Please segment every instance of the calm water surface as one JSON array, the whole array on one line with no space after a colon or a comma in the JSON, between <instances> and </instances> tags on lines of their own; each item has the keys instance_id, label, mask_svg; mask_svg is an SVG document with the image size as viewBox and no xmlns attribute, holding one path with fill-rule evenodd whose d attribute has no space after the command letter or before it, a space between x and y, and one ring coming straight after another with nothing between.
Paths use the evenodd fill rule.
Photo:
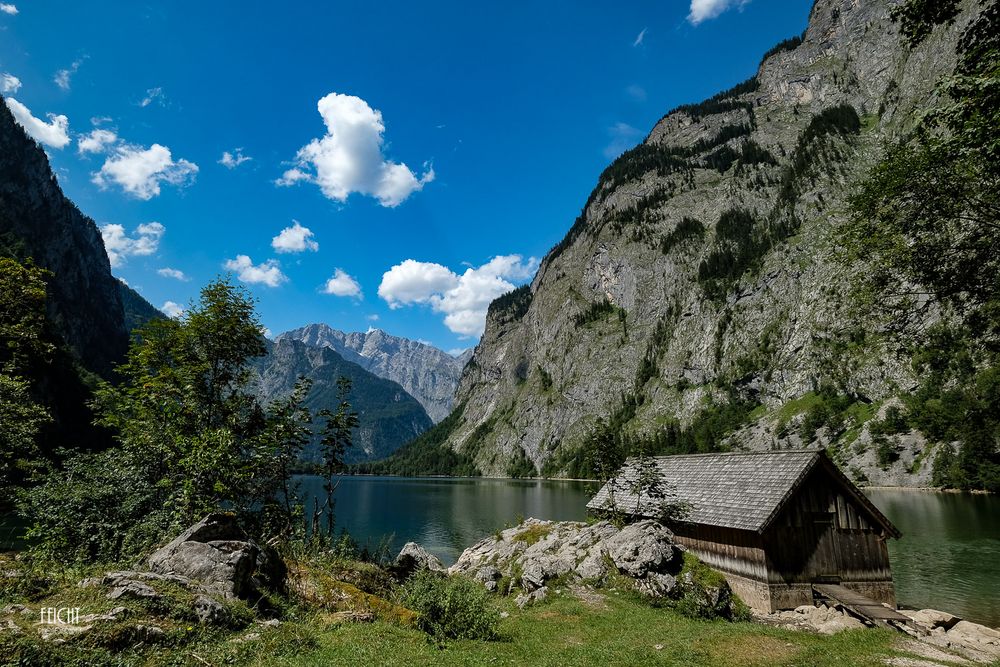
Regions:
<instances>
[{"instance_id":1,"label":"calm water surface","mask_svg":"<svg viewBox=\"0 0 1000 667\"><path fill-rule=\"evenodd\" d=\"M903 533L902 539L888 542L899 604L920 608L930 607L950 612L967 619L1000 628L1000 497L975 494L941 493L911 490L879 490L865 491L870 498Z\"/></svg>"},{"instance_id":2,"label":"calm water surface","mask_svg":"<svg viewBox=\"0 0 1000 667\"><path fill-rule=\"evenodd\" d=\"M337 525L344 527L360 542L375 546L388 535L395 550L408 541L416 541L449 564L467 547L522 516L556 520L583 520L586 504L595 489L593 483L545 481L432 478L344 477L337 493ZM869 490L868 496L902 531L903 539L889 542L899 603L907 606L938 608L993 627L1000 627L1000 497L899 490ZM320 495L322 481L319 477L301 477L304 491Z\"/></svg>"}]
</instances>

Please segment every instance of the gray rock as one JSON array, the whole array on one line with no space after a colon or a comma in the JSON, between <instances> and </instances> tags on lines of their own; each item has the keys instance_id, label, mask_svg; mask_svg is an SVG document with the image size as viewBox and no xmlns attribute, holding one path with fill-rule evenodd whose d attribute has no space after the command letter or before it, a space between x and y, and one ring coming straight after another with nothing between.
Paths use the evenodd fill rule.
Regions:
<instances>
[{"instance_id":1,"label":"gray rock","mask_svg":"<svg viewBox=\"0 0 1000 667\"><path fill-rule=\"evenodd\" d=\"M247 536L238 525L234 516L226 513L212 514L188 529L165 546L153 553L148 560L149 568L155 573L167 575L177 575L197 581L199 588L208 594L226 600L248 595L252 590L251 579L260 550Z\"/></svg>"},{"instance_id":2,"label":"gray rock","mask_svg":"<svg viewBox=\"0 0 1000 667\"><path fill-rule=\"evenodd\" d=\"M447 569L439 559L415 542L408 542L403 547L395 559L395 569L404 577L420 570L427 570L439 572L443 572Z\"/></svg>"},{"instance_id":3,"label":"gray rock","mask_svg":"<svg viewBox=\"0 0 1000 667\"><path fill-rule=\"evenodd\" d=\"M225 607L215 599L199 593L195 598L193 604L193 609L200 623L212 625L219 625L225 623L228 619L228 614Z\"/></svg>"},{"instance_id":4,"label":"gray rock","mask_svg":"<svg viewBox=\"0 0 1000 667\"><path fill-rule=\"evenodd\" d=\"M681 552L673 543L673 534L665 527L653 521L643 521L627 526L617 534L604 541L605 548L608 556L620 572L635 578L645 577L650 572L657 573L666 572L674 566L681 556Z\"/></svg>"},{"instance_id":5,"label":"gray rock","mask_svg":"<svg viewBox=\"0 0 1000 667\"><path fill-rule=\"evenodd\" d=\"M114 600L123 598L142 599L158 599L163 596L156 592L154 588L143 582L129 579L121 579L118 582L107 595L107 599Z\"/></svg>"},{"instance_id":6,"label":"gray rock","mask_svg":"<svg viewBox=\"0 0 1000 667\"><path fill-rule=\"evenodd\" d=\"M521 594L514 599L519 608L523 608L528 605L536 603L546 599L548 592L548 588L543 586L528 593Z\"/></svg>"}]
</instances>

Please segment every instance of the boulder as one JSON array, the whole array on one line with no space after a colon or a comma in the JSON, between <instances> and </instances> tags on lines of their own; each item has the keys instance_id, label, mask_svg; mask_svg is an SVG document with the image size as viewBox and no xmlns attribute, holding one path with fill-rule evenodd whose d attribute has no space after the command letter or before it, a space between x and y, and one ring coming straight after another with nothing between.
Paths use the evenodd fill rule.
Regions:
<instances>
[{"instance_id":1,"label":"boulder","mask_svg":"<svg viewBox=\"0 0 1000 667\"><path fill-rule=\"evenodd\" d=\"M649 572L658 573L667 572L680 560L681 552L673 542L673 533L661 524L650 520L638 522L625 527L619 533L603 541L607 555L621 573L636 578L644 578Z\"/></svg>"},{"instance_id":2,"label":"boulder","mask_svg":"<svg viewBox=\"0 0 1000 667\"><path fill-rule=\"evenodd\" d=\"M438 572L443 572L447 570L439 559L415 542L407 542L397 556L394 563L396 571L402 578L406 578L415 572L421 570L428 570Z\"/></svg>"},{"instance_id":3,"label":"boulder","mask_svg":"<svg viewBox=\"0 0 1000 667\"><path fill-rule=\"evenodd\" d=\"M907 616L922 626L930 630L941 628L947 631L963 619L948 613L932 609L923 609L921 610L900 610L901 613Z\"/></svg>"},{"instance_id":4,"label":"boulder","mask_svg":"<svg viewBox=\"0 0 1000 667\"><path fill-rule=\"evenodd\" d=\"M676 578L683 563L680 549L674 544L672 531L654 521L642 521L620 529L606 520L593 523L540 521L535 519L528 519L519 525L502 531L465 550L448 572L470 576L490 590L496 590L501 574L510 577L513 585L527 594L547 586L555 579L599 580L616 570L632 580L637 589L653 597L673 595L677 585Z\"/></svg>"},{"instance_id":5,"label":"boulder","mask_svg":"<svg viewBox=\"0 0 1000 667\"><path fill-rule=\"evenodd\" d=\"M255 571L261 551L239 526L234 515L225 513L213 513L189 528L165 546L153 553L148 560L149 569L155 573L166 575L177 575L196 581L199 588L208 594L224 600L245 597L255 590L251 578Z\"/></svg>"}]
</instances>

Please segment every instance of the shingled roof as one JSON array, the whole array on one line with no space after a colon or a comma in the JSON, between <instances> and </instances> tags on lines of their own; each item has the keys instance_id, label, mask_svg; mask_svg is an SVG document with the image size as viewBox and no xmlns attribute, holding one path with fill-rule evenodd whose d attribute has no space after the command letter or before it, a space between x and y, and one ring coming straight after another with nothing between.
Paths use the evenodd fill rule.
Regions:
<instances>
[{"instance_id":1,"label":"shingled roof","mask_svg":"<svg viewBox=\"0 0 1000 667\"><path fill-rule=\"evenodd\" d=\"M831 472L890 534L898 537L898 531L836 467L822 449L762 452L740 452L652 457L661 477L672 489L673 493L669 500L682 502L688 506L687 520L696 523L759 532L763 532L806 477L818 465L827 464ZM638 505L634 490L638 472L637 459L629 458L619 473L602 488L587 505L588 509L598 511L610 509L610 496L613 490L614 505L623 512L654 517L656 501L644 497Z\"/></svg>"}]
</instances>

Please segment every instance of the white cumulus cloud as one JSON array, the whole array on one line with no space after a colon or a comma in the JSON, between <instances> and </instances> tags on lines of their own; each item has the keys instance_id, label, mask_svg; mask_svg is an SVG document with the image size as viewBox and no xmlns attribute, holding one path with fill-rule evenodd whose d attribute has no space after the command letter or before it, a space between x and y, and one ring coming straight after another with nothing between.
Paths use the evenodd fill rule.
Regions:
<instances>
[{"instance_id":1,"label":"white cumulus cloud","mask_svg":"<svg viewBox=\"0 0 1000 667\"><path fill-rule=\"evenodd\" d=\"M7 94L16 93L21 88L22 84L19 78L9 73L3 73L0 77L0 93Z\"/></svg>"},{"instance_id":2,"label":"white cumulus cloud","mask_svg":"<svg viewBox=\"0 0 1000 667\"><path fill-rule=\"evenodd\" d=\"M185 308L179 304L168 300L159 309L170 318L178 318L185 312Z\"/></svg>"},{"instance_id":3,"label":"white cumulus cloud","mask_svg":"<svg viewBox=\"0 0 1000 667\"><path fill-rule=\"evenodd\" d=\"M148 200L160 194L161 182L182 187L191 182L198 171L198 165L183 159L174 161L169 148L155 143L148 149L134 145L122 143L115 148L100 170L92 175L92 181L104 190L111 184L117 184L127 193L139 199Z\"/></svg>"},{"instance_id":4,"label":"white cumulus cloud","mask_svg":"<svg viewBox=\"0 0 1000 667\"><path fill-rule=\"evenodd\" d=\"M315 182L327 198L344 202L352 192L374 197L385 207L396 207L435 178L433 168L427 167L425 172L418 177L406 164L388 161L383 154L385 126L380 111L373 109L359 97L335 93L331 93L320 99L317 106L327 130L324 136L313 140L298 151L295 166L285 171L275 184L286 186L305 181Z\"/></svg>"},{"instance_id":5,"label":"white cumulus cloud","mask_svg":"<svg viewBox=\"0 0 1000 667\"><path fill-rule=\"evenodd\" d=\"M185 282L190 280L183 271L167 267L156 270L157 273L162 276Z\"/></svg>"},{"instance_id":6,"label":"white cumulus cloud","mask_svg":"<svg viewBox=\"0 0 1000 667\"><path fill-rule=\"evenodd\" d=\"M362 298L362 292L361 287L357 280L340 268L336 268L333 276L327 280L322 290L326 294L344 297L351 297Z\"/></svg>"},{"instance_id":7,"label":"white cumulus cloud","mask_svg":"<svg viewBox=\"0 0 1000 667\"><path fill-rule=\"evenodd\" d=\"M100 229L108 256L112 267L120 266L129 256L146 256L154 254L157 250L159 242L165 231L165 227L158 221L138 225L131 235L127 234L124 227L119 224L105 224Z\"/></svg>"},{"instance_id":8,"label":"white cumulus cloud","mask_svg":"<svg viewBox=\"0 0 1000 667\"><path fill-rule=\"evenodd\" d=\"M706 20L714 19L724 12L732 8L741 8L751 0L691 0L690 9L688 20L692 25L698 25Z\"/></svg>"},{"instance_id":9,"label":"white cumulus cloud","mask_svg":"<svg viewBox=\"0 0 1000 667\"><path fill-rule=\"evenodd\" d=\"M118 139L117 135L114 131L105 129L94 129L90 133L79 135L77 140L78 150L80 154L104 152L108 146L115 144Z\"/></svg>"},{"instance_id":10,"label":"white cumulus cloud","mask_svg":"<svg viewBox=\"0 0 1000 667\"><path fill-rule=\"evenodd\" d=\"M306 251L318 251L319 247L318 243L312 239L314 233L309 229L303 226L297 221L293 219L293 226L282 229L280 233L272 239L271 246L279 253L296 253Z\"/></svg>"},{"instance_id":11,"label":"white cumulus cloud","mask_svg":"<svg viewBox=\"0 0 1000 667\"><path fill-rule=\"evenodd\" d=\"M6 104L17 121L31 137L40 143L58 149L62 149L70 142L68 117L64 115L47 114L48 122L35 117L27 107L14 98L6 98Z\"/></svg>"},{"instance_id":12,"label":"white cumulus cloud","mask_svg":"<svg viewBox=\"0 0 1000 667\"><path fill-rule=\"evenodd\" d=\"M520 282L531 277L538 268L537 258L523 259L517 254L495 257L482 266L468 268L460 275L439 264L408 259L386 271L378 290L379 295L393 309L412 304L429 304L434 311L444 314L444 323L451 331L466 336L480 336L483 331L489 304L495 299L515 288L514 280Z\"/></svg>"},{"instance_id":13,"label":"white cumulus cloud","mask_svg":"<svg viewBox=\"0 0 1000 667\"><path fill-rule=\"evenodd\" d=\"M235 259L227 260L223 266L226 270L234 272L241 281L251 284L263 284L270 287L276 287L289 280L280 269L280 265L275 259L268 260L255 266L248 255L238 255Z\"/></svg>"},{"instance_id":14,"label":"white cumulus cloud","mask_svg":"<svg viewBox=\"0 0 1000 667\"><path fill-rule=\"evenodd\" d=\"M0 11L9 15L17 15L19 12L18 8L13 4L4 3L0 3Z\"/></svg>"},{"instance_id":15,"label":"white cumulus cloud","mask_svg":"<svg viewBox=\"0 0 1000 667\"><path fill-rule=\"evenodd\" d=\"M233 169L246 162L252 160L252 158L244 155L241 148L237 148L232 151L224 151L221 158L218 160L218 164L222 165L229 169Z\"/></svg>"}]
</instances>

